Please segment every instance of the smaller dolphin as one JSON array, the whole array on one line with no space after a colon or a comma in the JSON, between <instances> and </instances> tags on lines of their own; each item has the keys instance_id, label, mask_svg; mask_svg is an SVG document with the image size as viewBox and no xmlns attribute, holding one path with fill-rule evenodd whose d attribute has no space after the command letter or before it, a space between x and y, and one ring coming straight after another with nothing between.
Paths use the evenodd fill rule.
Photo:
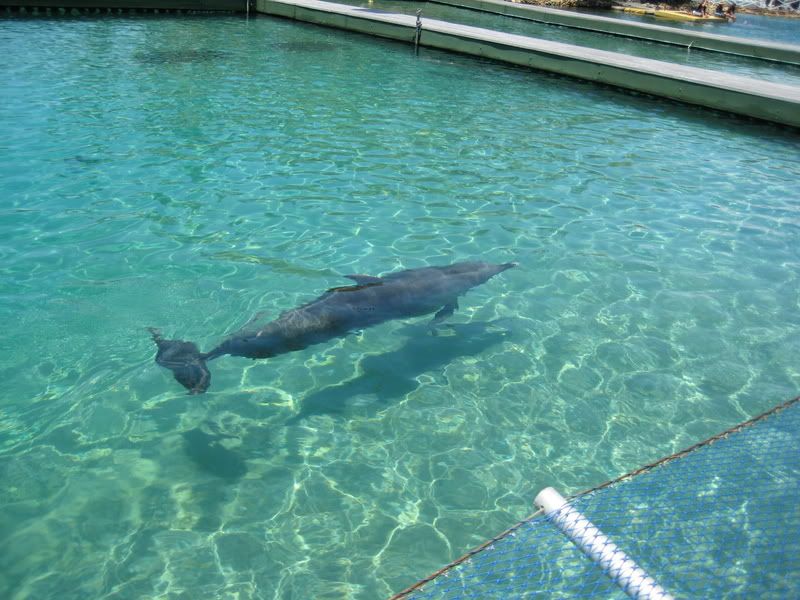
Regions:
<instances>
[{"instance_id":1,"label":"smaller dolphin","mask_svg":"<svg viewBox=\"0 0 800 600\"><path fill-rule=\"evenodd\" d=\"M330 289L314 301L283 313L275 320L256 330L245 328L235 333L209 352L201 353L195 343L178 340L165 340L156 329L149 329L157 346L156 363L171 370L175 379L193 394L203 394L210 385L211 377L206 362L227 354L255 359L267 358L294 351L394 319L411 318L436 312L431 324L435 325L452 315L458 307L458 297L499 273L513 267L515 263L493 264L481 262L462 262L447 266L410 269L378 277L366 275L347 275L356 285Z\"/></svg>"}]
</instances>

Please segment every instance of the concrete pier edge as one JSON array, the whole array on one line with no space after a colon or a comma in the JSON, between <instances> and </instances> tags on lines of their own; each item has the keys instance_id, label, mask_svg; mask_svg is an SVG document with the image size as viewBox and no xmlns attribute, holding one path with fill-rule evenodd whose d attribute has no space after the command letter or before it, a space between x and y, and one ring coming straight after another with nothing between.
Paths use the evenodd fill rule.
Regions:
<instances>
[{"instance_id":1,"label":"concrete pier edge","mask_svg":"<svg viewBox=\"0 0 800 600\"><path fill-rule=\"evenodd\" d=\"M481 57L603 84L789 126L800 128L800 86L775 83L719 72L495 31L424 18L418 45ZM416 17L316 0L250 0L250 11L377 36L413 44L417 34ZM30 8L58 7L115 9L154 9L156 4L163 11L172 9L243 12L248 7L247 0L173 0L158 2L147 0L31 0L25 3ZM513 5L502 0L436 0L446 2L478 2ZM24 3L0 0L0 7L19 6Z\"/></svg>"},{"instance_id":2,"label":"concrete pier edge","mask_svg":"<svg viewBox=\"0 0 800 600\"><path fill-rule=\"evenodd\" d=\"M30 14L43 13L48 10L69 12L75 10L109 11L107 10L141 11L145 12L156 11L167 12L180 10L185 11L214 13L215 12L246 12L248 3L253 4L252 0L21 0L0 0L0 7L7 10L24 11L23 14Z\"/></svg>"},{"instance_id":3,"label":"concrete pier edge","mask_svg":"<svg viewBox=\"0 0 800 600\"><path fill-rule=\"evenodd\" d=\"M482 57L613 86L745 116L800 128L800 87L768 82L724 73L532 38L495 31L423 18L419 46L444 50ZM416 17L315 0L256 0L256 10L261 13L402 41L413 45L416 33Z\"/></svg>"},{"instance_id":4,"label":"concrete pier edge","mask_svg":"<svg viewBox=\"0 0 800 600\"><path fill-rule=\"evenodd\" d=\"M787 44L709 33L653 24L622 20L617 18L594 15L500 0L429 0L435 3L555 25L619 36L641 39L674 45L793 64L800 64L800 45ZM734 25L723 24L719 27L736 27Z\"/></svg>"}]
</instances>

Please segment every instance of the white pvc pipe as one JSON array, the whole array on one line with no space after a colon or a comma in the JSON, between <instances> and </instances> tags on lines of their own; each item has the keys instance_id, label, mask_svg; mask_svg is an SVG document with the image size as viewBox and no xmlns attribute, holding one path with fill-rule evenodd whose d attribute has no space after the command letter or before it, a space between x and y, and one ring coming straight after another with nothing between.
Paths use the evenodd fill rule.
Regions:
<instances>
[{"instance_id":1,"label":"white pvc pipe","mask_svg":"<svg viewBox=\"0 0 800 600\"><path fill-rule=\"evenodd\" d=\"M554 488L549 487L542 490L536 497L534 502L568 538L596 563L630 596L638 600L674 600L672 596L662 588L639 566L610 540L581 513L572 507Z\"/></svg>"}]
</instances>

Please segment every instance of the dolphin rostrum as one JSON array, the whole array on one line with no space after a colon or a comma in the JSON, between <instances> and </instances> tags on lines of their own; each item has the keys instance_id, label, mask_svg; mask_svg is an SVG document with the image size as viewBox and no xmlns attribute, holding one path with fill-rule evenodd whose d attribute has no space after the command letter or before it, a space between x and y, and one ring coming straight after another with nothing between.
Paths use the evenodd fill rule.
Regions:
<instances>
[{"instance_id":1,"label":"dolphin rostrum","mask_svg":"<svg viewBox=\"0 0 800 600\"><path fill-rule=\"evenodd\" d=\"M314 301L283 313L275 320L255 330L246 327L235 333L209 352L202 354L194 343L180 340L165 340L156 329L149 329L157 346L156 363L172 371L175 379L193 394L203 394L209 387L211 377L206 362L227 354L255 359L269 358L280 354L300 350L389 320L421 316L436 312L431 325L436 325L451 315L458 306L458 297L499 273L513 267L516 263L494 264L479 262L462 262L447 266L410 269L378 277L365 275L347 275L356 285L330 289Z\"/></svg>"}]
</instances>

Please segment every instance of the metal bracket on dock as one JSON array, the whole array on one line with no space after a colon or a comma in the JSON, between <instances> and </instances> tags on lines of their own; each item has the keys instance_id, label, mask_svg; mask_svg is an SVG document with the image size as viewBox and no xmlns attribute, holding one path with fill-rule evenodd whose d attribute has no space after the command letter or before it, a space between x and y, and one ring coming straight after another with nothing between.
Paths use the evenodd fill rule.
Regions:
<instances>
[{"instance_id":1,"label":"metal bracket on dock","mask_svg":"<svg viewBox=\"0 0 800 600\"><path fill-rule=\"evenodd\" d=\"M422 24L421 17L422 9L416 10L416 29L414 42L415 54L418 54L418 50L419 44L422 28Z\"/></svg>"}]
</instances>

